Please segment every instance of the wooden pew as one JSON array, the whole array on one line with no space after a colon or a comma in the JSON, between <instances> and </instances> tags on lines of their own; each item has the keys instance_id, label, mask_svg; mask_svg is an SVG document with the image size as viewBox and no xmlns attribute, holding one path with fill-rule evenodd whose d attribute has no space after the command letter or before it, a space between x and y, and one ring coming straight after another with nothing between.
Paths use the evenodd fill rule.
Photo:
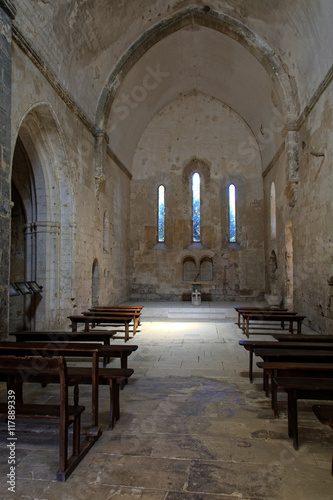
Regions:
<instances>
[{"instance_id":1,"label":"wooden pew","mask_svg":"<svg viewBox=\"0 0 333 500\"><path fill-rule=\"evenodd\" d=\"M289 331L293 334L293 323L297 323L297 334L301 334L301 326L302 322L306 317L297 314L293 312L287 312L283 313L275 312L277 313L270 312L264 313L266 312L245 312L242 314L243 320L243 330L247 337L249 337L250 331L250 321L263 321L267 323L277 322L281 322L281 327L284 328L284 322L289 322ZM264 333L267 335L267 332Z\"/></svg>"},{"instance_id":2,"label":"wooden pew","mask_svg":"<svg viewBox=\"0 0 333 500\"><path fill-rule=\"evenodd\" d=\"M132 369L112 368L106 367L108 368L100 368L98 376L99 380L99 385L109 385L110 397L109 422L109 430L113 429L115 421L120 419L120 388L121 390L135 371ZM82 367L69 367L68 372L77 382L79 384L86 384L91 385L92 381L91 372L90 368Z\"/></svg>"},{"instance_id":3,"label":"wooden pew","mask_svg":"<svg viewBox=\"0 0 333 500\"><path fill-rule=\"evenodd\" d=\"M26 341L42 341L44 342L48 341L57 343L76 342L103 342L103 349L100 349L99 356L104 358L104 368L111 357L119 357L121 361L121 368L127 368L127 357L133 352L137 350L138 345L124 344L119 345L115 344L110 345L110 340L113 336L115 332L105 331L98 331L94 330L87 332L55 332L37 331L31 332L27 331L13 332L9 335L15 336L17 341L25 342Z\"/></svg>"},{"instance_id":4,"label":"wooden pew","mask_svg":"<svg viewBox=\"0 0 333 500\"><path fill-rule=\"evenodd\" d=\"M243 313L250 312L284 312L288 311L288 308L281 308L269 306L265 307L248 307L236 306L234 308L238 314L237 325L238 323L239 328L241 328L240 320Z\"/></svg>"},{"instance_id":5,"label":"wooden pew","mask_svg":"<svg viewBox=\"0 0 333 500\"><path fill-rule=\"evenodd\" d=\"M280 341L285 342L295 342L299 341L304 342L313 342L317 343L321 342L328 343L333 342L333 335L322 334L303 334L299 336L298 335L286 334L273 334L272 337L280 342Z\"/></svg>"},{"instance_id":6,"label":"wooden pew","mask_svg":"<svg viewBox=\"0 0 333 500\"><path fill-rule=\"evenodd\" d=\"M91 436L93 433L97 439L101 431L98 426L98 391L99 351L102 345L93 343L66 343L40 342L12 342L0 342L0 356L28 356L51 357L59 356L78 357L86 357L92 360L91 370L92 382L92 423ZM35 369L36 375L39 373L38 366Z\"/></svg>"},{"instance_id":7,"label":"wooden pew","mask_svg":"<svg viewBox=\"0 0 333 500\"><path fill-rule=\"evenodd\" d=\"M270 361L272 362L257 362L257 366L264 371L265 384L264 385L266 391L266 395L268 395L269 382L268 379L270 377L272 382L273 378L282 377L312 377L329 378L333 377L333 363L295 362L294 361L278 362ZM278 408L277 393L275 384L271 383L271 389L272 408L274 412L274 416L278 418Z\"/></svg>"},{"instance_id":8,"label":"wooden pew","mask_svg":"<svg viewBox=\"0 0 333 500\"><path fill-rule=\"evenodd\" d=\"M333 405L315 405L312 407L313 411L320 422L331 427L333 430ZM333 477L333 456L332 458L331 474Z\"/></svg>"},{"instance_id":9,"label":"wooden pew","mask_svg":"<svg viewBox=\"0 0 333 500\"><path fill-rule=\"evenodd\" d=\"M98 385L108 385L109 387L110 398L109 409L109 430L113 429L116 420L119 420L120 416L120 389L122 389L134 372L134 369L111 368L99 368L98 377ZM92 375L90 367L84 367L76 366L74 367L67 367L67 371L69 379L68 385L75 385L76 387L82 384L85 385L92 385ZM36 372L29 374L29 382L36 383L41 383L44 387L48 384L52 384L59 383L59 378L57 373L46 373L43 371L35 371ZM78 393L78 389L74 393L74 402ZM0 373L0 380L5 379L4 375Z\"/></svg>"},{"instance_id":10,"label":"wooden pew","mask_svg":"<svg viewBox=\"0 0 333 500\"><path fill-rule=\"evenodd\" d=\"M6 376L8 389L8 399L12 404L14 399L9 399L11 395L16 394L15 390L10 387L17 387L18 383L24 384L30 372L35 373L37 364L43 367L43 373L53 372L57 372L60 383L60 393L59 404L31 404L20 402L15 399L15 418L14 422L21 418L28 419L40 419L55 420L59 421L59 469L56 476L58 481L65 481L87 453L95 442L87 440L81 444L80 441L80 434L81 415L86 407L82 406L72 406L68 404L68 384L69 380L67 372L66 363L63 357L49 358L4 356L0 356L0 372ZM73 444L71 457L68 457L69 425L73 424ZM0 416L9 418L8 403L0 403ZM15 430L15 425L10 427Z\"/></svg>"},{"instance_id":11,"label":"wooden pew","mask_svg":"<svg viewBox=\"0 0 333 500\"><path fill-rule=\"evenodd\" d=\"M285 390L288 396L288 434L293 440L293 445L295 450L298 450L298 414L297 401L300 399L323 400L333 400L333 379L301 377L280 377L276 378L273 378L273 383L279 388Z\"/></svg>"},{"instance_id":12,"label":"wooden pew","mask_svg":"<svg viewBox=\"0 0 333 500\"><path fill-rule=\"evenodd\" d=\"M312 349L320 350L325 349L329 350L333 349L333 343L322 343L306 342L305 340L302 342L282 342L262 340L239 340L239 344L249 351L249 376L251 384L253 380L253 353L255 348L263 348L286 349ZM305 336L300 336L305 339Z\"/></svg>"},{"instance_id":13,"label":"wooden pew","mask_svg":"<svg viewBox=\"0 0 333 500\"><path fill-rule=\"evenodd\" d=\"M114 422L119 419L120 412L119 405L119 389L128 382L128 378L133 374L134 370L128 368L128 356L137 350L138 345L121 345L103 346L97 344L98 348L98 353L97 364L99 358L109 359L111 357L119 357L121 362L121 368L98 368L98 376L97 374L98 385L109 385L110 389L110 407L109 428L113 428ZM66 349L66 342L59 342L56 333L55 336L56 341L52 340L54 334L44 333L39 338L43 338L47 342L18 342L0 343L0 352L12 352L11 346L19 346L18 352L23 353L27 350L33 353L40 349L41 346L45 346L46 354L56 352L66 353L69 357L70 355L86 357L86 350L90 354L92 345L94 353L96 344L87 344L89 350L80 348L81 344L69 344L69 349ZM94 386L93 377L94 369L95 368L68 367L68 372L77 383L84 384L88 384ZM37 372L34 377L30 376L30 380L44 384L57 382L57 377L51 378ZM92 408L98 410L98 391L93 389L92 392ZM93 418L94 425L97 425L95 412ZM4 346L4 344L9 344L9 351ZM74 346L74 351L70 348ZM26 349L22 348L26 345Z\"/></svg>"},{"instance_id":14,"label":"wooden pew","mask_svg":"<svg viewBox=\"0 0 333 500\"><path fill-rule=\"evenodd\" d=\"M144 306L95 306L91 308L90 307L89 311L103 311L124 312L133 312L139 313L138 324L139 326L141 323L141 313L143 309Z\"/></svg>"},{"instance_id":15,"label":"wooden pew","mask_svg":"<svg viewBox=\"0 0 333 500\"><path fill-rule=\"evenodd\" d=\"M86 316L111 317L126 317L130 318L133 322L133 336L135 335L139 324L140 316L141 313L137 311L124 311L102 310L87 310L89 311L84 311L83 310L82 315ZM97 321L96 324L101 324L102 322ZM93 323L92 328L96 327Z\"/></svg>"},{"instance_id":16,"label":"wooden pew","mask_svg":"<svg viewBox=\"0 0 333 500\"><path fill-rule=\"evenodd\" d=\"M273 361L281 361L326 362L333 362L333 352L332 347L326 348L326 344L318 344L317 347L309 348L304 348L300 347L295 349L295 348L288 349L288 348L281 349L281 348L260 348L254 347L254 354L262 358L264 362Z\"/></svg>"},{"instance_id":17,"label":"wooden pew","mask_svg":"<svg viewBox=\"0 0 333 500\"><path fill-rule=\"evenodd\" d=\"M89 324L93 325L97 323L103 323L111 325L121 325L125 327L125 342L129 341L129 325L133 318L124 315L110 316L88 315L73 315L68 317L71 321L72 331L77 333L77 328L78 324L84 324L85 331L89 332Z\"/></svg>"}]
</instances>

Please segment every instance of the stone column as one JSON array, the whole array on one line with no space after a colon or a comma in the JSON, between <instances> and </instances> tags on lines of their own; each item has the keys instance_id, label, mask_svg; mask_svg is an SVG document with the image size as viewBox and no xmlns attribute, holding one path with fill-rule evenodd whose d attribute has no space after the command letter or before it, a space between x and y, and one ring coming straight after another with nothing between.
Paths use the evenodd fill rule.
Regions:
<instances>
[{"instance_id":1,"label":"stone column","mask_svg":"<svg viewBox=\"0 0 333 500\"><path fill-rule=\"evenodd\" d=\"M294 207L297 200L297 193L299 177L298 166L298 133L295 131L288 131L286 135L285 143L286 147L287 159L287 177L288 187L287 194L289 201L289 206Z\"/></svg>"},{"instance_id":2,"label":"stone column","mask_svg":"<svg viewBox=\"0 0 333 500\"><path fill-rule=\"evenodd\" d=\"M0 0L0 66L2 70L2 77L0 80L0 190L1 194L0 205L0 340L6 339L8 335L9 315L9 291L10 247L10 228L11 220L10 209L11 187L11 106L11 51L12 29L12 22L15 17L16 10L11 0Z\"/></svg>"}]
</instances>

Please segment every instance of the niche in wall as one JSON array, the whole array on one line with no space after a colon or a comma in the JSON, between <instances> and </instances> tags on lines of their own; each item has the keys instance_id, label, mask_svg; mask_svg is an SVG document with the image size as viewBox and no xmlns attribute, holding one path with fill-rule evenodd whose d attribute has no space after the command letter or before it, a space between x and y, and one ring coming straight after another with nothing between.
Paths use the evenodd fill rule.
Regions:
<instances>
[{"instance_id":1,"label":"niche in wall","mask_svg":"<svg viewBox=\"0 0 333 500\"><path fill-rule=\"evenodd\" d=\"M200 271L199 280L202 281L212 281L213 279L213 266L212 259L209 257L203 257L200 262Z\"/></svg>"},{"instance_id":2,"label":"niche in wall","mask_svg":"<svg viewBox=\"0 0 333 500\"><path fill-rule=\"evenodd\" d=\"M195 259L192 257L185 257L183 261L183 281L187 281L194 282L197 277L197 272Z\"/></svg>"}]
</instances>

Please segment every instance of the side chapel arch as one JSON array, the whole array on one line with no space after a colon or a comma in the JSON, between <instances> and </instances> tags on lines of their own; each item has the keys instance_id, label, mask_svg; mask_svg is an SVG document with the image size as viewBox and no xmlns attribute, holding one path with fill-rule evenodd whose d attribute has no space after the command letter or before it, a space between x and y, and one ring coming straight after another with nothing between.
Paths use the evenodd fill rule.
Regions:
<instances>
[{"instance_id":1,"label":"side chapel arch","mask_svg":"<svg viewBox=\"0 0 333 500\"><path fill-rule=\"evenodd\" d=\"M43 286L43 293L35 309L26 299L22 313L25 317L27 329L44 328L56 329L64 324L68 315L73 312L71 307L72 287L72 278L74 273L73 254L74 228L73 199L71 183L68 173L68 166L60 128L50 104L42 103L31 108L23 118L19 129L13 154L12 173L12 185L21 199L25 218L25 227L20 228L25 234L24 265L24 280L32 280Z\"/></svg>"}]
</instances>

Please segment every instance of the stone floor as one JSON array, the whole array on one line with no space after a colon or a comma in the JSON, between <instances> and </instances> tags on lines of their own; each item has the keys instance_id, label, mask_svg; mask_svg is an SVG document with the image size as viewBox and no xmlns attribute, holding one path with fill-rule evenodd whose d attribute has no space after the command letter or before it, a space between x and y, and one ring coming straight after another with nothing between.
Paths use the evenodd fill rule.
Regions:
<instances>
[{"instance_id":1,"label":"stone floor","mask_svg":"<svg viewBox=\"0 0 333 500\"><path fill-rule=\"evenodd\" d=\"M223 303L193 307L189 304L145 304L141 328L129 342L140 347L129 359L129 365L136 371L121 394L121 417L112 431L107 430L109 401L107 387L100 387L100 423L104 433L65 483L54 482L58 458L57 436L41 433L32 435L17 432L16 462L17 460L16 493L7 491L6 476L9 471L6 427L2 427L0 445L0 495L1 499L68 500L85 499L104 500L108 499L177 500L260 500L333 500L333 480L331 473L333 438L331 430L317 421L311 409L312 402L299 402L299 451L295 451L287 434L286 402L283 394L279 394L281 414L279 419L274 419L269 401L263 394L261 372L256 371L253 385L248 380L248 352L237 344L244 336L235 323L236 315L232 304ZM57 387L41 388L30 383L27 392L34 401L46 401L56 393ZM80 400L87 408L84 417L84 426L90 422L90 392L88 386L81 386ZM3 401L6 394L3 383L0 387L0 395ZM119 360L115 359L112 364L119 367Z\"/></svg>"}]
</instances>

